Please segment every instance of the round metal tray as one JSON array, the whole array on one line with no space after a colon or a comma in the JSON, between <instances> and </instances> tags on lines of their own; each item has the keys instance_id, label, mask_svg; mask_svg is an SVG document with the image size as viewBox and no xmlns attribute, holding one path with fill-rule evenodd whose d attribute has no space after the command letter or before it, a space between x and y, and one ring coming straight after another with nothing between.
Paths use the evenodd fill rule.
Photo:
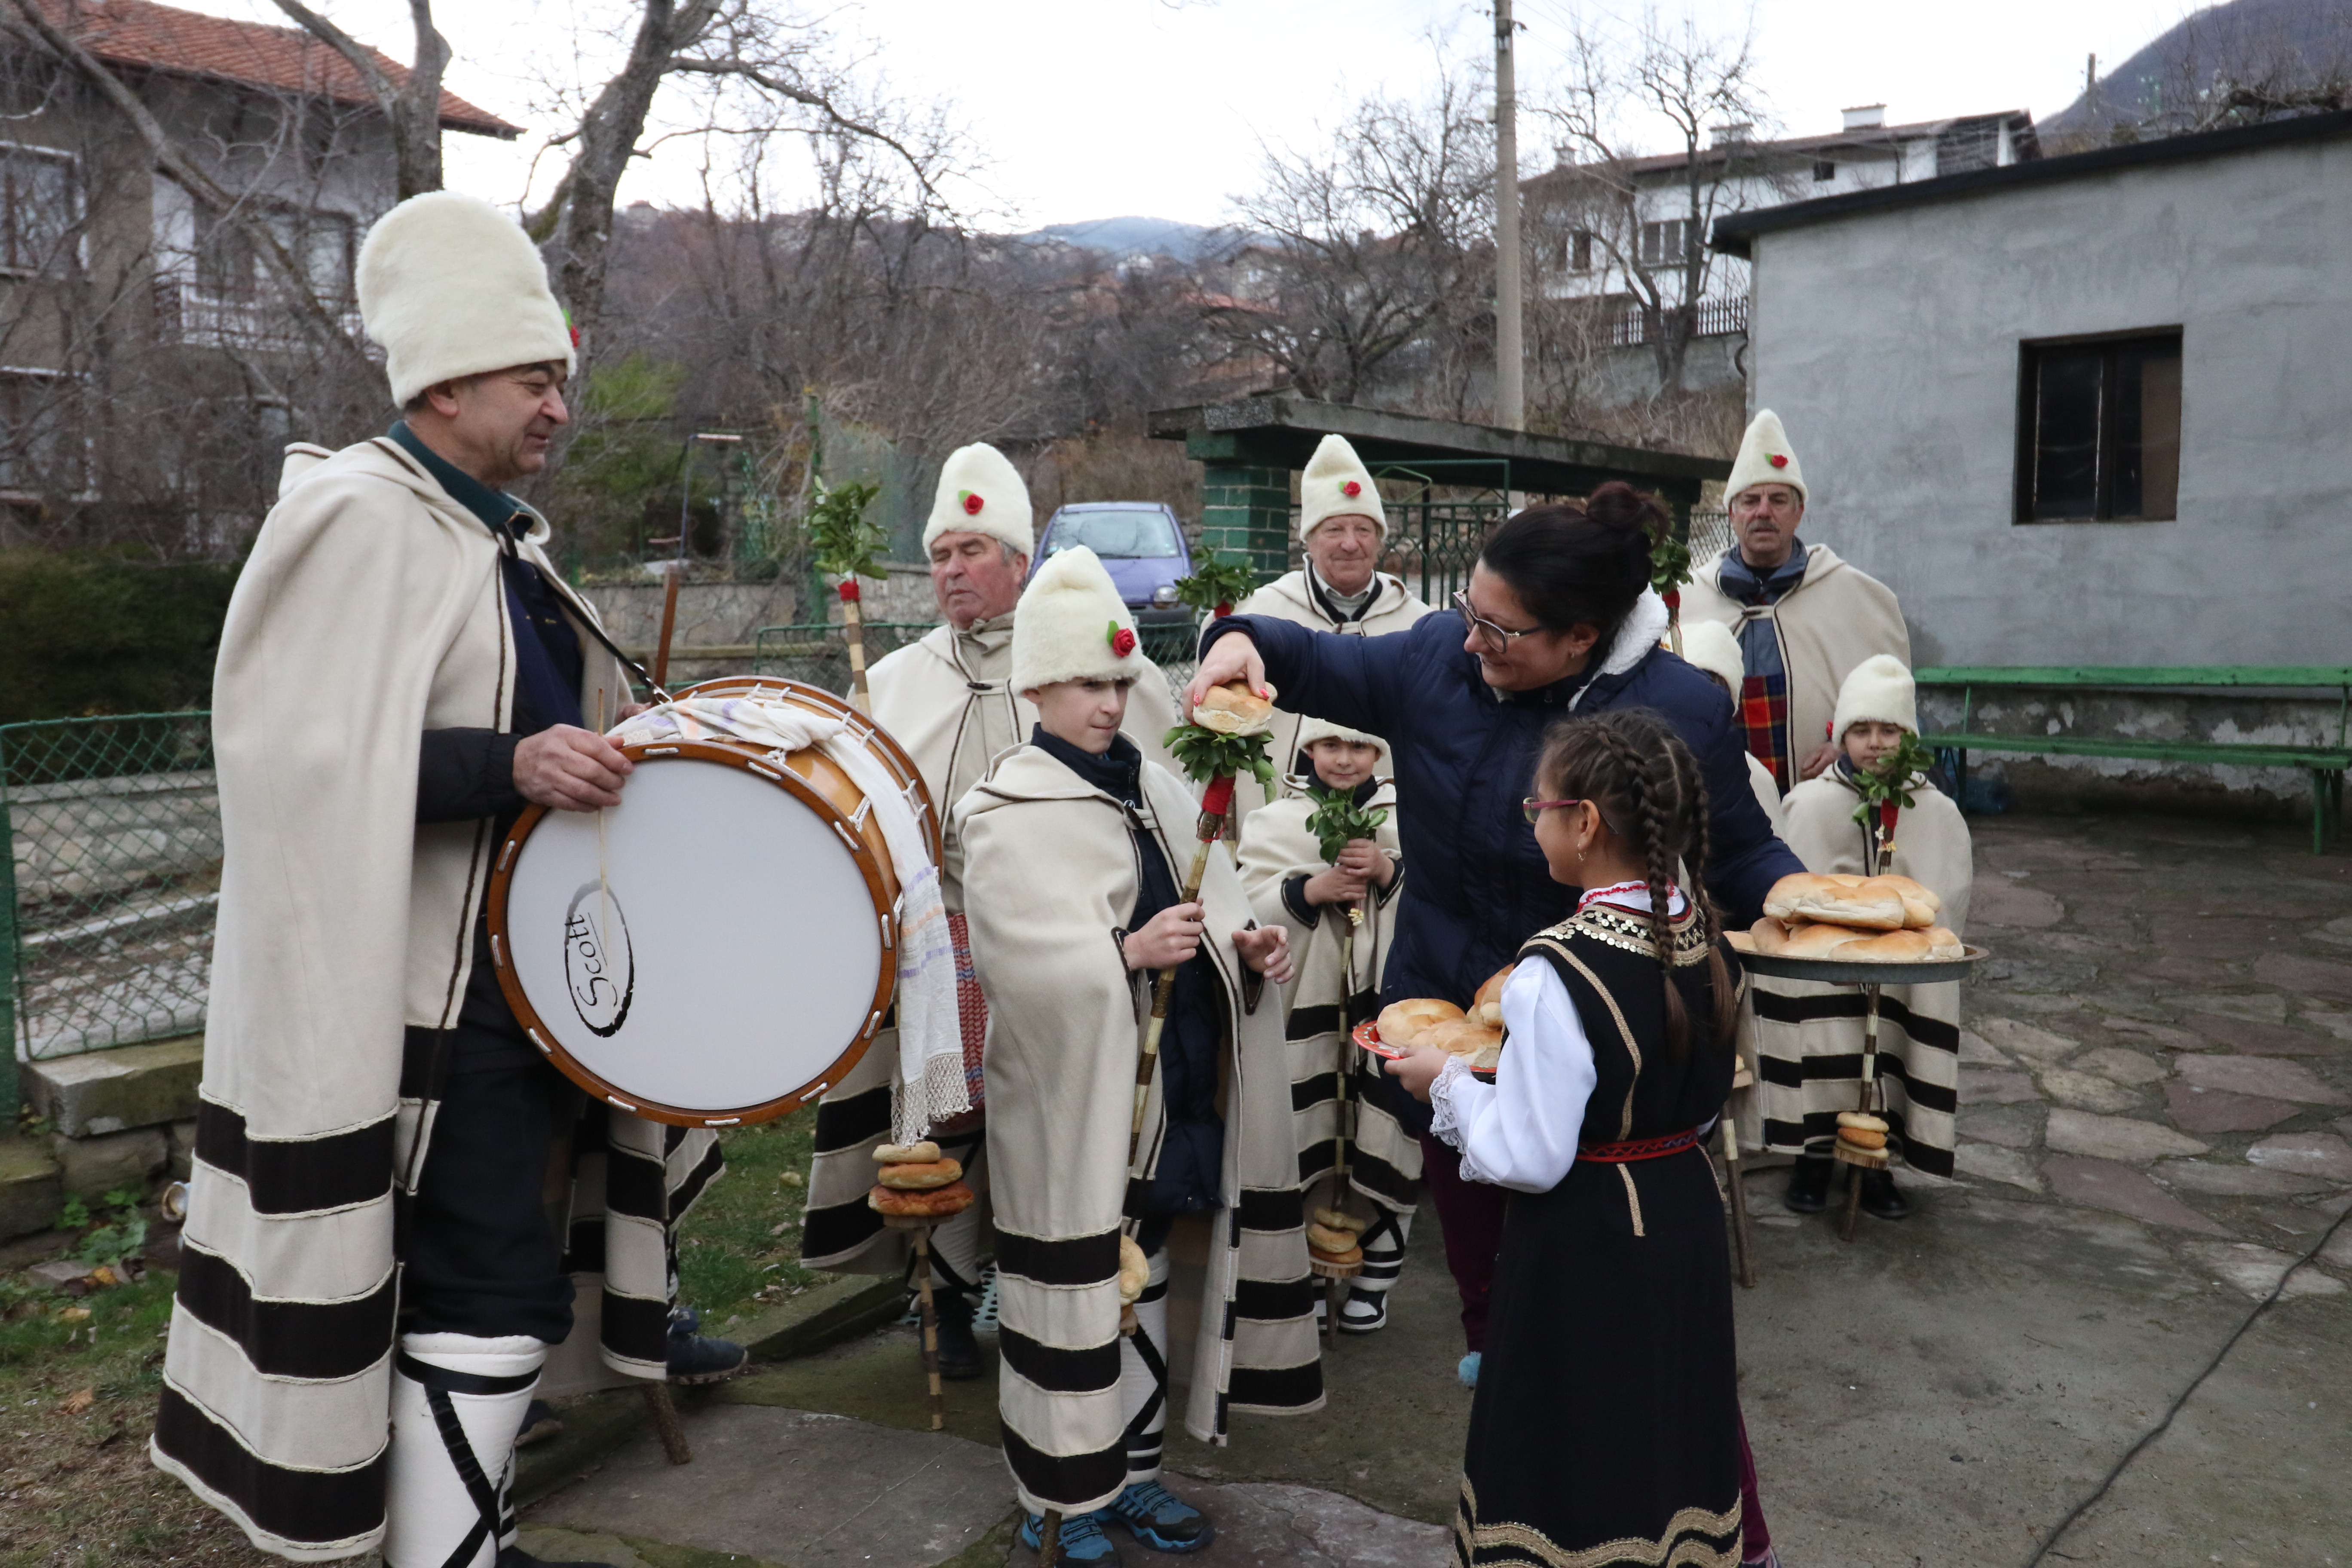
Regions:
<instances>
[{"instance_id":1,"label":"round metal tray","mask_svg":"<svg viewBox=\"0 0 2352 1568\"><path fill-rule=\"evenodd\" d=\"M1734 946L1741 965L1750 973L1774 977L1849 984L1929 984L1964 979L1977 963L1990 955L1987 949L1969 944L1962 958L1910 962L1864 962L1767 955Z\"/></svg>"}]
</instances>

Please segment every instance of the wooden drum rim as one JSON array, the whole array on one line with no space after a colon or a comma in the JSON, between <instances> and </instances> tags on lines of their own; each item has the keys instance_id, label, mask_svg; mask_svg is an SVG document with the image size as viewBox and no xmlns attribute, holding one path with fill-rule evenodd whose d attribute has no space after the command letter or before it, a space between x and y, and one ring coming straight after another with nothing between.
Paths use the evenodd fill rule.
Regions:
<instances>
[{"instance_id":1,"label":"wooden drum rim","mask_svg":"<svg viewBox=\"0 0 2352 1568\"><path fill-rule=\"evenodd\" d=\"M710 679L672 693L675 700L698 696L712 698L743 695L764 690L787 694L798 703L843 721L860 742L879 749L887 763L906 786L910 786L925 808L922 816L923 830L934 866L944 863L943 818L910 754L885 727L838 695L812 684L780 677L729 676Z\"/></svg>"},{"instance_id":2,"label":"wooden drum rim","mask_svg":"<svg viewBox=\"0 0 2352 1568\"><path fill-rule=\"evenodd\" d=\"M519 1023L547 1060L573 1083L617 1109L665 1124L693 1128L751 1125L772 1121L814 1101L856 1067L871 1045L896 992L897 931L889 929L866 1021L852 1042L811 1082L783 1096L723 1114L671 1106L634 1095L587 1068L567 1051L534 1009L514 973L507 931L507 900L520 846L551 808L534 803L527 806L499 847L487 892L487 913L496 979ZM851 820L809 782L781 765L767 748L729 742L681 741L625 745L622 750L633 763L651 759L717 763L753 773L790 795L832 826L861 873L879 922L893 922L896 914L878 862Z\"/></svg>"}]
</instances>

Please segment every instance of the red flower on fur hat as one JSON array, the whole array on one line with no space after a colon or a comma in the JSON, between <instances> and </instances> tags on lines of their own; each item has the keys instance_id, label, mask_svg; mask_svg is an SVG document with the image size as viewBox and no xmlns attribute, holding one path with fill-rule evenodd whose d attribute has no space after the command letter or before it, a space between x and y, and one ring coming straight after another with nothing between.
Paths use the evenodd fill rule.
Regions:
<instances>
[{"instance_id":1,"label":"red flower on fur hat","mask_svg":"<svg viewBox=\"0 0 2352 1568\"><path fill-rule=\"evenodd\" d=\"M1124 658L1133 652L1137 645L1137 635L1130 629L1119 626L1115 620L1108 624L1107 641L1117 658Z\"/></svg>"},{"instance_id":2,"label":"red flower on fur hat","mask_svg":"<svg viewBox=\"0 0 2352 1568\"><path fill-rule=\"evenodd\" d=\"M1360 493L1360 486L1358 481L1351 479L1347 481L1342 488L1344 495L1352 499Z\"/></svg>"},{"instance_id":3,"label":"red flower on fur hat","mask_svg":"<svg viewBox=\"0 0 2352 1568\"><path fill-rule=\"evenodd\" d=\"M968 491L959 491L960 500L967 515L976 515L982 511L984 504L983 499L979 493Z\"/></svg>"},{"instance_id":4,"label":"red flower on fur hat","mask_svg":"<svg viewBox=\"0 0 2352 1568\"><path fill-rule=\"evenodd\" d=\"M1774 468L1783 468L1787 467L1789 459L1785 455L1774 454L1769 456L1769 461Z\"/></svg>"}]
</instances>

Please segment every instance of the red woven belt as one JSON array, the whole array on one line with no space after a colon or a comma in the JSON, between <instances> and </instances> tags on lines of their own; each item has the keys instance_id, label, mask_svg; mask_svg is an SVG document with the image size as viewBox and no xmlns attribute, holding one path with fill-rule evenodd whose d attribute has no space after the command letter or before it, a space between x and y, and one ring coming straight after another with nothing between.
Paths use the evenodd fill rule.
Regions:
<instances>
[{"instance_id":1,"label":"red woven belt","mask_svg":"<svg viewBox=\"0 0 2352 1568\"><path fill-rule=\"evenodd\" d=\"M1698 1145L1701 1136L1699 1131L1695 1128L1676 1133L1651 1139L1580 1146L1578 1159L1601 1163L1622 1163L1664 1157Z\"/></svg>"}]
</instances>

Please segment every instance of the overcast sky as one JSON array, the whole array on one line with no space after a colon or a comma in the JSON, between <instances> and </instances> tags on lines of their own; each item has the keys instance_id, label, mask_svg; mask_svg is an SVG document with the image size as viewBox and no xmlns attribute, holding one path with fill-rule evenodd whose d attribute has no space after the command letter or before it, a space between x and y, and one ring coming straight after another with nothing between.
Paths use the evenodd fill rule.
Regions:
<instances>
[{"instance_id":1,"label":"overcast sky","mask_svg":"<svg viewBox=\"0 0 2352 1568\"><path fill-rule=\"evenodd\" d=\"M1226 196L1250 184L1263 143L1312 145L1367 94L1421 95L1443 58L1465 66L1492 48L1485 6L1441 0L841 0L825 15L868 79L898 98L947 102L987 164L965 203L1019 227L1135 214L1213 225L1228 218ZM1895 121L2020 107L2046 117L2081 91L2086 54L2098 54L2103 73L2192 8L2185 0L1755 0L1752 9L1764 89L1788 134L1834 131L1840 108L1885 100ZM620 48L587 24L625 14L616 0L443 0L440 25L457 53L446 79L451 89L527 127L517 144L448 136L449 184L503 203L520 200L543 139L565 126L547 104L546 80L594 83ZM1642 0L1519 0L1521 94L1540 97L1572 18L1637 23ZM403 0L312 0L340 23L398 59L410 55ZM699 204L692 150L673 142L631 174L622 198ZM1751 11L1745 0L1689 0L1701 27L1737 32ZM269 0L176 0L204 11L259 20L283 20ZM1522 123L1523 168L1532 174L1551 161L1542 125ZM560 153L541 161L540 189L560 165Z\"/></svg>"}]
</instances>

